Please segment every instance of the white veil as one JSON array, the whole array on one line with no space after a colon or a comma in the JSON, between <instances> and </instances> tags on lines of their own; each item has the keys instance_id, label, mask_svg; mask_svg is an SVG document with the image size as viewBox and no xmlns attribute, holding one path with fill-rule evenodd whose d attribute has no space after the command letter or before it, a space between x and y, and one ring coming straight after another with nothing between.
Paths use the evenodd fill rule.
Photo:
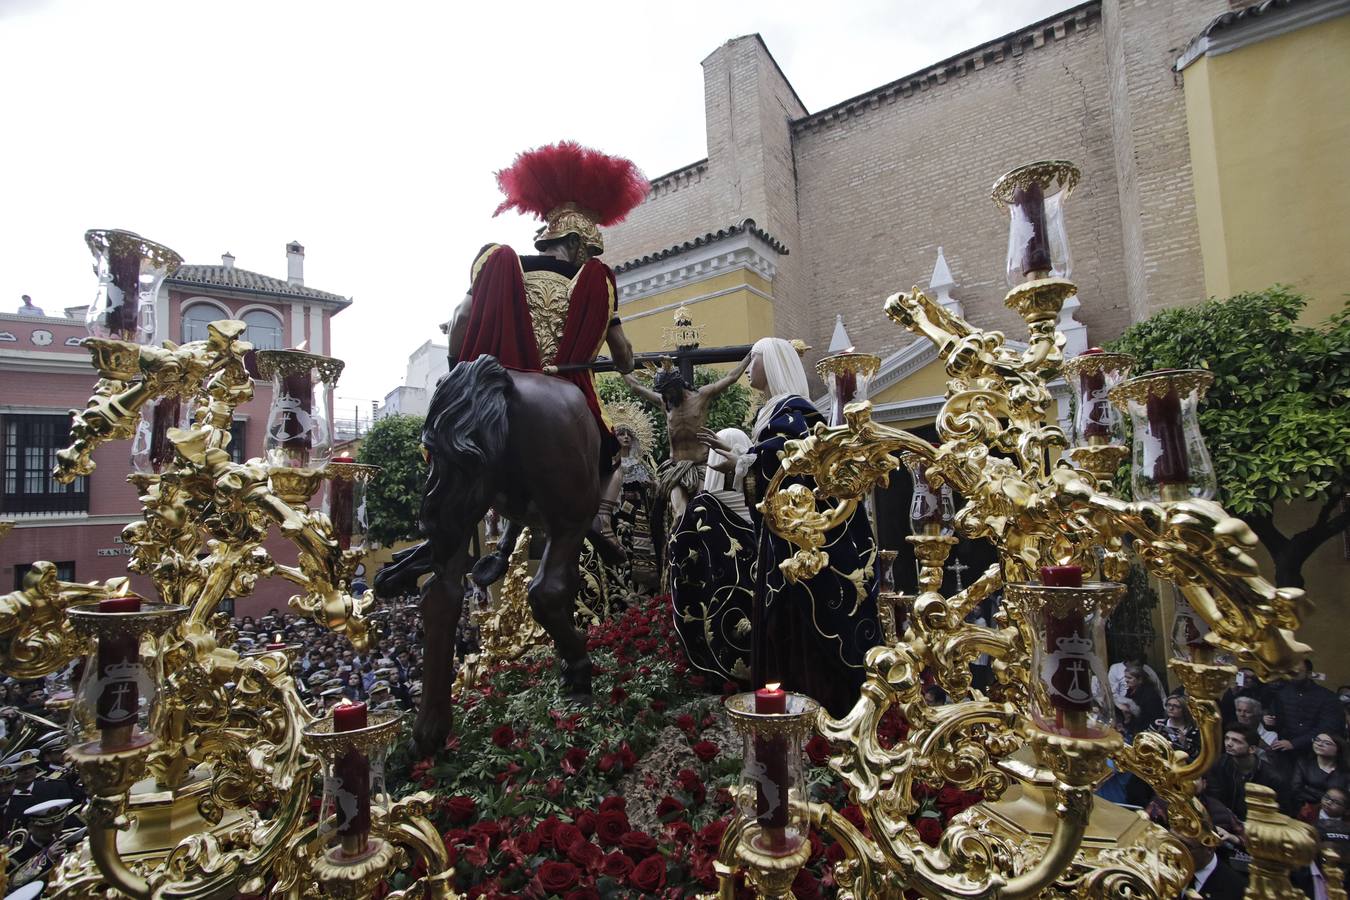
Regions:
<instances>
[{"instance_id":1,"label":"white veil","mask_svg":"<svg viewBox=\"0 0 1350 900\"><path fill-rule=\"evenodd\" d=\"M758 414L753 428L753 440L762 440L761 432L768 423L777 404L786 397L794 395L806 398L809 392L807 377L799 355L790 342L779 338L765 337L754 343L751 353L760 355L766 379L768 397Z\"/></svg>"},{"instance_id":2,"label":"white veil","mask_svg":"<svg viewBox=\"0 0 1350 900\"><path fill-rule=\"evenodd\" d=\"M703 489L710 492L722 490L724 485L724 473L713 468L713 464L721 461L722 455L710 447L709 449L703 484ZM738 457L748 451L751 445L749 437L739 428L726 428L717 432L717 436L728 446L733 454ZM740 490L739 482L744 476L744 469L738 464L732 489Z\"/></svg>"}]
</instances>

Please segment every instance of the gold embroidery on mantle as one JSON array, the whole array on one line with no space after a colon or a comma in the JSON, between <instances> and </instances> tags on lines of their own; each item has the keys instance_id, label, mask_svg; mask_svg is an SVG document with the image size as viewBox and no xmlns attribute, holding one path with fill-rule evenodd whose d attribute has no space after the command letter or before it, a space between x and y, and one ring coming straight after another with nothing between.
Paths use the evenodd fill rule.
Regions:
<instances>
[{"instance_id":1,"label":"gold embroidery on mantle","mask_svg":"<svg viewBox=\"0 0 1350 900\"><path fill-rule=\"evenodd\" d=\"M527 303L530 310L532 325L539 351L541 365L548 366L555 363L568 312L572 282L564 276L547 270L524 272L524 281Z\"/></svg>"}]
</instances>

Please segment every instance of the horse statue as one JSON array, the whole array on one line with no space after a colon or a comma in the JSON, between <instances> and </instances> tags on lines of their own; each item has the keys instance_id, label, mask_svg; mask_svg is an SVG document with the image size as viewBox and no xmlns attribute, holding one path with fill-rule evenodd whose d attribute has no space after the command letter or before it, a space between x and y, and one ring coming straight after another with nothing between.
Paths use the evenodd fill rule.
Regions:
<instances>
[{"instance_id":1,"label":"horse statue","mask_svg":"<svg viewBox=\"0 0 1350 900\"><path fill-rule=\"evenodd\" d=\"M401 553L375 577L376 596L391 597L408 591L424 573L432 575L422 586L424 672L422 701L413 730L417 751L429 755L443 748L451 727L454 633L460 617L473 534L491 508L511 523L496 555L479 560L473 575L481 585L501 576L516 536L525 527L546 540L542 558L527 592L531 613L556 645L564 694L577 701L590 699L592 668L584 635L574 624L573 603L581 581L577 560L589 535L599 548L614 547L602 509L603 494L619 445L603 419L590 368L603 341L621 371L632 371L632 351L618 319L614 272L594 257L604 251L599 226L617 222L646 196L649 185L632 163L566 142L521 154L497 179L508 199L500 206L534 213L546 221L534 244L543 255L519 257L508 247L488 245L471 267L471 288L450 322L450 352L455 364L434 390L421 437L431 465L420 513L424 542Z\"/></svg>"}]
</instances>

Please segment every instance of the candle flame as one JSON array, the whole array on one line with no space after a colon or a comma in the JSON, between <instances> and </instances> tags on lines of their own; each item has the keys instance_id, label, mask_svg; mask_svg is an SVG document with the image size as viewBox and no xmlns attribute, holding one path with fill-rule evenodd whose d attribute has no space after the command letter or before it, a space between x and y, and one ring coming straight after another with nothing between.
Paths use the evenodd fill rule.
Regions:
<instances>
[{"instance_id":1,"label":"candle flame","mask_svg":"<svg viewBox=\"0 0 1350 900\"><path fill-rule=\"evenodd\" d=\"M335 706L340 706L345 707L353 705L352 701L347 697L344 696Z\"/></svg>"},{"instance_id":2,"label":"candle flame","mask_svg":"<svg viewBox=\"0 0 1350 900\"><path fill-rule=\"evenodd\" d=\"M771 691L778 691L781 687L781 683L766 683L765 689Z\"/></svg>"}]
</instances>

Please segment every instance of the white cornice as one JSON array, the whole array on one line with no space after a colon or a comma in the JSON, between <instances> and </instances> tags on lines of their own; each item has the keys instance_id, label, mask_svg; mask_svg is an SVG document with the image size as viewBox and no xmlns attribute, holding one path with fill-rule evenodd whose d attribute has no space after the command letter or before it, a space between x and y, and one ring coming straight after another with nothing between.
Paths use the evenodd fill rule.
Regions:
<instances>
[{"instance_id":1,"label":"white cornice","mask_svg":"<svg viewBox=\"0 0 1350 900\"><path fill-rule=\"evenodd\" d=\"M776 274L776 257L780 254L760 238L747 230L740 233L625 271L616 277L620 304L631 303L659 293L741 269L750 269L771 282Z\"/></svg>"},{"instance_id":2,"label":"white cornice","mask_svg":"<svg viewBox=\"0 0 1350 900\"><path fill-rule=\"evenodd\" d=\"M86 354L42 351L18 351L2 350L0 354L0 371L13 371L59 373L83 373L88 374L92 372L90 360Z\"/></svg>"},{"instance_id":3,"label":"white cornice","mask_svg":"<svg viewBox=\"0 0 1350 900\"><path fill-rule=\"evenodd\" d=\"M1321 0L1321 2L1303 2L1282 7L1272 6L1255 16L1249 11L1224 14L1233 17L1228 23L1215 22L1199 37L1189 44L1175 62L1174 69L1180 72L1201 57L1217 56L1309 26L1333 19L1350 13L1350 0Z\"/></svg>"},{"instance_id":4,"label":"white cornice","mask_svg":"<svg viewBox=\"0 0 1350 900\"><path fill-rule=\"evenodd\" d=\"M15 521L15 529L42 527L99 526L126 525L139 520L140 516L127 514L121 515L112 514L98 515L91 515L79 513L40 513L32 514L4 513L6 518Z\"/></svg>"},{"instance_id":5,"label":"white cornice","mask_svg":"<svg viewBox=\"0 0 1350 900\"><path fill-rule=\"evenodd\" d=\"M13 313L0 313L0 321L34 324L60 325L84 328L86 323L81 319L74 319L63 316L41 316L21 315Z\"/></svg>"}]
</instances>

